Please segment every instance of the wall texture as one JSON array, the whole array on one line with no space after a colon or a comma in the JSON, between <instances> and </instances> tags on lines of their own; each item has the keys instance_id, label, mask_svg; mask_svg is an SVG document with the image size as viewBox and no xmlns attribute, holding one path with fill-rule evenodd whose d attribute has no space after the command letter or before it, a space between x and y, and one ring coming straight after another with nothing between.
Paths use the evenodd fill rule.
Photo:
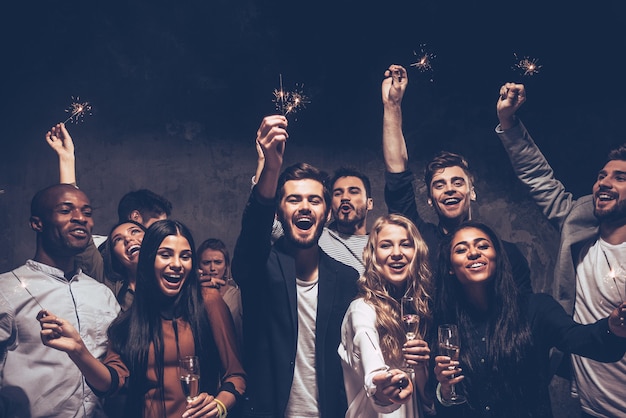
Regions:
<instances>
[{"instance_id":1,"label":"wall texture","mask_svg":"<svg viewBox=\"0 0 626 418\"><path fill-rule=\"evenodd\" d=\"M168 124L138 133L120 133L118 129L96 128L88 124L69 126L76 145L78 184L90 197L95 208L95 233L106 235L117 219L116 210L119 198L130 190L149 188L171 200L174 206L173 217L186 223L192 230L197 243L208 237L221 237L232 250L239 230L241 214L250 190L250 181L256 166L254 139L256 127L252 123L248 137L214 137L208 134L209 128L198 122ZM485 126L477 133L457 127L456 133L448 131L445 138L430 131L434 140L419 142L425 131L407 133L412 170L416 173L416 187L419 209L431 222L435 219L432 209L426 205L425 187L421 178L425 161L441 148L465 154L477 177L476 188L478 198L473 207L473 217L492 225L503 238L517 244L530 263L534 291L548 291L558 240L558 233L544 218L513 175L507 159L495 134L484 135L494 127ZM28 225L30 198L38 190L59 180L56 156L43 139L46 128L24 127L20 141L13 142L0 167L0 271L5 271L20 265L34 254L35 235ZM365 172L371 179L375 207L369 218L371 224L376 217L386 212L383 196L383 163L379 131L355 141L321 140L305 135L294 122L286 152L285 165L304 160L330 172L341 165L353 166ZM574 416L576 410L568 396L567 381L555 379L552 390L556 418Z\"/></svg>"}]
</instances>

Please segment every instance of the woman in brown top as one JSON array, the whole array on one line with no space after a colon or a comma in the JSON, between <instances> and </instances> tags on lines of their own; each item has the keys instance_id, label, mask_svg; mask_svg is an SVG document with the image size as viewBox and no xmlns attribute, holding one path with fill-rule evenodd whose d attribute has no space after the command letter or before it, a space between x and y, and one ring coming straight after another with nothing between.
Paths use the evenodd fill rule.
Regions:
<instances>
[{"instance_id":1,"label":"woman in brown top","mask_svg":"<svg viewBox=\"0 0 626 418\"><path fill-rule=\"evenodd\" d=\"M46 345L66 352L81 370L92 388L105 396L116 392L123 387L127 392L125 415L129 417L178 417L225 416L226 410L231 410L245 390L245 375L240 362L230 312L217 291L202 297L199 286L193 240L188 229L178 221L164 220L155 223L148 229L142 243L137 272L136 294L131 308L116 319L109 329L109 350L102 362L92 356L86 349L78 332L61 319L43 310L38 317L42 327L42 340ZM199 356L201 369L200 393L193 401L187 402L177 373L178 359L189 355Z\"/></svg>"}]
</instances>

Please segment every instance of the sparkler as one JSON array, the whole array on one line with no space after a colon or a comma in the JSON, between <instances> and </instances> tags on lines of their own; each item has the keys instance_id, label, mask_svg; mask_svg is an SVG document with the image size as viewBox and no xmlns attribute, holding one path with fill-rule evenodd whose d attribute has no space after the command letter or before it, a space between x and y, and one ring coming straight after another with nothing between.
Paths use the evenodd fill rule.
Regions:
<instances>
[{"instance_id":1,"label":"sparkler","mask_svg":"<svg viewBox=\"0 0 626 418\"><path fill-rule=\"evenodd\" d=\"M63 122L66 123L68 122L77 123L81 122L86 114L91 115L92 106L88 101L80 102L80 97L72 98L73 102L71 104L65 111L71 115Z\"/></svg>"},{"instance_id":2,"label":"sparkler","mask_svg":"<svg viewBox=\"0 0 626 418\"><path fill-rule=\"evenodd\" d=\"M423 43L420 47L420 53L414 50L413 53L414 56L418 57L416 62L411 63L410 66L415 68L422 72L432 71L432 61L436 58L435 54L427 52L425 48L427 46Z\"/></svg>"},{"instance_id":3,"label":"sparkler","mask_svg":"<svg viewBox=\"0 0 626 418\"><path fill-rule=\"evenodd\" d=\"M279 89L274 89L273 93L274 97L273 101L275 104L277 112L279 110L284 117L291 113L295 113L302 108L306 108L306 105L310 103L310 100L304 93L301 86L296 83L296 88L292 91L286 91L283 89L282 74L279 74Z\"/></svg>"},{"instance_id":4,"label":"sparkler","mask_svg":"<svg viewBox=\"0 0 626 418\"><path fill-rule=\"evenodd\" d=\"M518 58L517 54L514 54L516 61L512 68L521 72L523 76L532 76L535 74L537 74L542 66L538 64L538 60L527 56L521 59Z\"/></svg>"},{"instance_id":5,"label":"sparkler","mask_svg":"<svg viewBox=\"0 0 626 418\"><path fill-rule=\"evenodd\" d=\"M18 281L20 283L20 287L24 289L37 304L41 309L41 310L45 310L38 300L37 299L30 291L27 286L27 283L23 282L12 270L12 273Z\"/></svg>"}]
</instances>

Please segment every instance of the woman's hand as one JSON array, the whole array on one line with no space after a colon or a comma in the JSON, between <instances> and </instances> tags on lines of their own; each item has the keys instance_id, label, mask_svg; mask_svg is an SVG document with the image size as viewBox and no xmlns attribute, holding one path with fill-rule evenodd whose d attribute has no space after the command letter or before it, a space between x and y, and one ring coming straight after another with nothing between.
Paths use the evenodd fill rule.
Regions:
<instances>
[{"instance_id":1,"label":"woman's hand","mask_svg":"<svg viewBox=\"0 0 626 418\"><path fill-rule=\"evenodd\" d=\"M434 370L437 380L441 386L441 394L444 399L449 399L451 395L451 385L455 385L461 382L465 376L458 374L463 370L458 367L460 363L457 361L452 361L450 357L444 356L436 356L435 359L436 365Z\"/></svg>"},{"instance_id":2,"label":"woman's hand","mask_svg":"<svg viewBox=\"0 0 626 418\"><path fill-rule=\"evenodd\" d=\"M416 366L423 367L427 367L430 359L430 349L427 342L423 340L419 339L415 339L406 342L402 349L406 363L410 366L417 370Z\"/></svg>"},{"instance_id":3,"label":"woman's hand","mask_svg":"<svg viewBox=\"0 0 626 418\"><path fill-rule=\"evenodd\" d=\"M376 392L374 396L379 404L385 404L398 403L402 404L409 401L413 392L413 387L411 379L404 371L397 369L391 369L391 370L377 374L373 377L372 382L377 388Z\"/></svg>"},{"instance_id":4,"label":"woman's hand","mask_svg":"<svg viewBox=\"0 0 626 418\"><path fill-rule=\"evenodd\" d=\"M84 345L79 333L69 322L52 314L42 309L38 314L37 317L41 327L41 339L44 345L71 354L83 349Z\"/></svg>"},{"instance_id":5,"label":"woman's hand","mask_svg":"<svg viewBox=\"0 0 626 418\"><path fill-rule=\"evenodd\" d=\"M189 418L212 417L219 417L218 403L215 401L215 397L207 393L200 393L196 398L191 401L187 403L187 408L185 412L182 416L182 418Z\"/></svg>"}]
</instances>

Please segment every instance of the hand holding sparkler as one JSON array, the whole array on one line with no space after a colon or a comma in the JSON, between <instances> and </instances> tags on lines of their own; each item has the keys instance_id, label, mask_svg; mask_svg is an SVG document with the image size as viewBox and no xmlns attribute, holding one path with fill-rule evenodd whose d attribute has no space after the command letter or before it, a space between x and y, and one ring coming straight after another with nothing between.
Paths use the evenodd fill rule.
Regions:
<instances>
[{"instance_id":1,"label":"hand holding sparkler","mask_svg":"<svg viewBox=\"0 0 626 418\"><path fill-rule=\"evenodd\" d=\"M400 107L404 93L408 84L408 79L406 69L399 65L391 64L384 74L385 78L382 84L382 99L384 107L392 105Z\"/></svg>"},{"instance_id":2,"label":"hand holding sparkler","mask_svg":"<svg viewBox=\"0 0 626 418\"><path fill-rule=\"evenodd\" d=\"M523 84L507 83L500 88L500 93L497 105L497 113L501 128L505 130L515 126L516 122L515 118L515 114L525 101L526 99L525 88Z\"/></svg>"},{"instance_id":3,"label":"hand holding sparkler","mask_svg":"<svg viewBox=\"0 0 626 418\"><path fill-rule=\"evenodd\" d=\"M60 183L75 184L76 186L75 164L74 143L69 133L66 128L64 123L59 123L51 128L46 134L45 137L47 142L50 146L58 155L59 159L60 179Z\"/></svg>"},{"instance_id":4,"label":"hand holding sparkler","mask_svg":"<svg viewBox=\"0 0 626 418\"><path fill-rule=\"evenodd\" d=\"M273 115L264 117L257 132L257 143L261 149L265 158L265 162L260 176L257 180L257 189L262 197L273 198L276 191L276 184L268 184L273 182L267 182L265 178L273 178L276 174L276 180L282 166L285 146L288 136L287 130L288 122L286 117L281 115Z\"/></svg>"},{"instance_id":5,"label":"hand holding sparkler","mask_svg":"<svg viewBox=\"0 0 626 418\"><path fill-rule=\"evenodd\" d=\"M82 349L86 349L78 331L67 321L57 317L45 310L42 310L36 315L42 329L40 333L41 339L44 345L70 354L77 353Z\"/></svg>"},{"instance_id":6,"label":"hand holding sparkler","mask_svg":"<svg viewBox=\"0 0 626 418\"><path fill-rule=\"evenodd\" d=\"M622 304L613 310L610 315L608 320L610 332L622 338L626 338L626 302L622 302Z\"/></svg>"}]
</instances>

